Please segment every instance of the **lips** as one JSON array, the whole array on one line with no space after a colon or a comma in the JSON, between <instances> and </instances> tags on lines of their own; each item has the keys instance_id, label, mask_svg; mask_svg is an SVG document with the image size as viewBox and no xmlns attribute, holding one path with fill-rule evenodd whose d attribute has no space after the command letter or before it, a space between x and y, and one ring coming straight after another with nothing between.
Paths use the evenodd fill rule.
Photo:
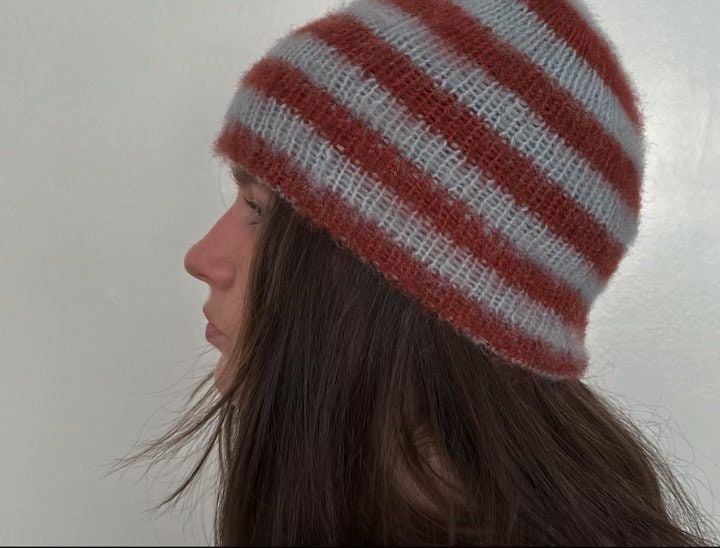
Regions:
<instances>
[{"instance_id":1,"label":"lips","mask_svg":"<svg viewBox=\"0 0 720 548\"><path fill-rule=\"evenodd\" d=\"M206 339L210 342L214 344L221 341L224 337L224 334L217 329L212 323L208 323L206 327L205 336L206 334Z\"/></svg>"},{"instance_id":2,"label":"lips","mask_svg":"<svg viewBox=\"0 0 720 548\"><path fill-rule=\"evenodd\" d=\"M205 332L206 339L217 346L216 343L220 341L225 338L224 333L217 328L212 322L209 317L204 307L203 312L205 316L208 321Z\"/></svg>"}]
</instances>

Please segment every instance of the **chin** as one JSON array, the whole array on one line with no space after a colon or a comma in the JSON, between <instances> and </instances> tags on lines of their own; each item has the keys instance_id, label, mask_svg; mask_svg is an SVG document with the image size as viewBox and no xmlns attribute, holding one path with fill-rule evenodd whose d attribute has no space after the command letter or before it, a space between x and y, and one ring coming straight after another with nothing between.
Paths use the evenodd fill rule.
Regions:
<instances>
[{"instance_id":1,"label":"chin","mask_svg":"<svg viewBox=\"0 0 720 548\"><path fill-rule=\"evenodd\" d=\"M216 387L221 394L225 395L230 384L229 371L228 372L226 357L223 355L216 367L214 373L214 383Z\"/></svg>"}]
</instances>

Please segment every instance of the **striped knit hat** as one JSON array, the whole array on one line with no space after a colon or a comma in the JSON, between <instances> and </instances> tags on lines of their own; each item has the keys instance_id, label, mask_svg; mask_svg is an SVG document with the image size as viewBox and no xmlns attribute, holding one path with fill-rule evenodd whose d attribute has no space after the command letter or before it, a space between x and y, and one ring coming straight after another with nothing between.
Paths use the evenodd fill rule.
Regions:
<instances>
[{"instance_id":1,"label":"striped knit hat","mask_svg":"<svg viewBox=\"0 0 720 548\"><path fill-rule=\"evenodd\" d=\"M577 0L356 0L304 25L284 36L242 76L212 152L252 173L361 258L376 267L386 279L471 340L511 362L553 379L581 378L589 361L584 339L589 310L636 235L639 218L644 152L643 122L636 95L610 41L585 6Z\"/></svg>"}]
</instances>

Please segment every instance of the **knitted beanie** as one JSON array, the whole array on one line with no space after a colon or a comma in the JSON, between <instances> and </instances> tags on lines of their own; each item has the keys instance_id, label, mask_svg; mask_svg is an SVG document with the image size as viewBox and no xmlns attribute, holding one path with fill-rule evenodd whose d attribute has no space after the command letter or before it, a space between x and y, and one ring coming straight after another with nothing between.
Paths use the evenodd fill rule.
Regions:
<instances>
[{"instance_id":1,"label":"knitted beanie","mask_svg":"<svg viewBox=\"0 0 720 548\"><path fill-rule=\"evenodd\" d=\"M213 146L213 153L253 174L364 261L372 265L392 284L473 342L515 364L552 379L578 379L589 364L584 337L590 308L635 238L639 221L644 153L643 122L639 102L614 47L587 8L578 0L355 0L295 29L280 39L242 77Z\"/></svg>"}]
</instances>

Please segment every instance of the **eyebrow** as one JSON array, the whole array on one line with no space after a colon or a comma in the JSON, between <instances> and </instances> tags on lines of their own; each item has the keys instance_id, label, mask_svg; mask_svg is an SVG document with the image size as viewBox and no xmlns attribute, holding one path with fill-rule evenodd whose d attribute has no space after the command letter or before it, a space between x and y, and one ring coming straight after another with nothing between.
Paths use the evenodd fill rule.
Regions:
<instances>
[{"instance_id":1,"label":"eyebrow","mask_svg":"<svg viewBox=\"0 0 720 548\"><path fill-rule=\"evenodd\" d=\"M262 180L239 165L235 165L232 169L233 176L238 187L250 187L262 189L268 192L268 185Z\"/></svg>"},{"instance_id":2,"label":"eyebrow","mask_svg":"<svg viewBox=\"0 0 720 548\"><path fill-rule=\"evenodd\" d=\"M233 177L238 185L243 185L247 184L252 181L254 182L254 177L250 174L243 168L240 166L236 166L232 168Z\"/></svg>"}]
</instances>

